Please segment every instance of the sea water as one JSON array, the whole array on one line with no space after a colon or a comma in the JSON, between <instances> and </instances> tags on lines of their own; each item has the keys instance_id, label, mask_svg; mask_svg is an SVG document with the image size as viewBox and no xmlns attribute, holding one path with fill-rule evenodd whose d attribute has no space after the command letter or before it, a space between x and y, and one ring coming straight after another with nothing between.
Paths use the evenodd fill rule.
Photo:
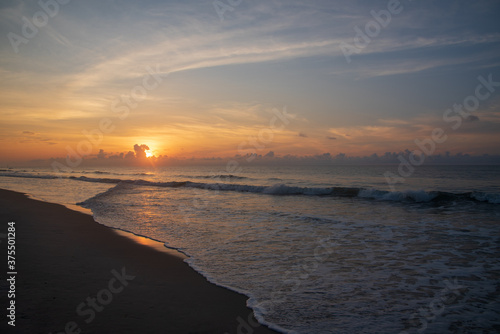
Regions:
<instances>
[{"instance_id":1,"label":"sea water","mask_svg":"<svg viewBox=\"0 0 500 334\"><path fill-rule=\"evenodd\" d=\"M230 175L222 167L200 167L126 168L91 168L57 175L49 169L7 169L0 171L0 187L28 193L42 200L89 209L99 223L157 240L188 255L186 262L212 282L246 294L260 322L285 333L478 333L500 331L500 297L498 285L500 278L500 166L421 166L393 190L389 189L384 174L387 170L397 174L397 166L323 166L277 167L247 166Z\"/></svg>"}]
</instances>

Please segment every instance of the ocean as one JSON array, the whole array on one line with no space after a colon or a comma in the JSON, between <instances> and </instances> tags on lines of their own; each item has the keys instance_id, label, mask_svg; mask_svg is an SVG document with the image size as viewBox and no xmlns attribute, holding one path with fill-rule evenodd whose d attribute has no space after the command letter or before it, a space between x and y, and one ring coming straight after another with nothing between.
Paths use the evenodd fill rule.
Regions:
<instances>
[{"instance_id":1,"label":"ocean","mask_svg":"<svg viewBox=\"0 0 500 334\"><path fill-rule=\"evenodd\" d=\"M229 175L223 166L152 168L89 168L58 174L47 168L0 169L0 188L28 193L35 198L91 213L97 222L156 240L187 255L188 264L214 283L245 294L259 321L285 333L500 333L500 166L420 166L395 189L389 189L384 172L397 173L397 166L291 166L283 167L245 166Z\"/></svg>"}]
</instances>

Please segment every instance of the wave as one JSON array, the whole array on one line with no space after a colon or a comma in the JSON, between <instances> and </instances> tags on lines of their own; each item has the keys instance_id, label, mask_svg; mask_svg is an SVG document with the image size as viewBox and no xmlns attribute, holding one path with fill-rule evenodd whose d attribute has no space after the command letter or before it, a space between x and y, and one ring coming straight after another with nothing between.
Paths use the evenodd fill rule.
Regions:
<instances>
[{"instance_id":1,"label":"wave","mask_svg":"<svg viewBox=\"0 0 500 334\"><path fill-rule=\"evenodd\" d=\"M312 196L321 196L358 198L387 201L420 203L431 202L442 203L440 202L463 200L482 202L493 204L500 204L500 194L490 193L490 194L479 192L455 193L436 191L415 190L399 191L388 191L373 189L350 187L304 187L290 186L283 184L277 184L270 186L264 186L240 184L212 183L202 183L187 181L155 182L140 180L96 179L102 181L98 181L85 177L80 177L79 180L89 182L122 183L145 186L176 188L180 187L201 189L217 191L228 191L252 193L281 196L291 196L295 195Z\"/></svg>"},{"instance_id":2,"label":"wave","mask_svg":"<svg viewBox=\"0 0 500 334\"><path fill-rule=\"evenodd\" d=\"M104 198L109 195L113 195L116 191L125 187L126 187L127 183L125 182L118 182L115 187L112 187L105 191L97 194L96 195L81 202L75 204L85 208L92 208L91 204L92 205L96 203L95 200L98 199Z\"/></svg>"},{"instance_id":3,"label":"wave","mask_svg":"<svg viewBox=\"0 0 500 334\"><path fill-rule=\"evenodd\" d=\"M487 202L493 204L500 204L500 194L496 194L492 193L488 194L480 192L476 192L471 194L471 197L478 201L483 202Z\"/></svg>"},{"instance_id":4,"label":"wave","mask_svg":"<svg viewBox=\"0 0 500 334\"><path fill-rule=\"evenodd\" d=\"M130 180L115 178L95 178L84 176L68 176L67 179L78 181L111 184L126 184L140 186L160 187L169 188L192 188L216 191L229 191L247 193L252 193L279 196L321 196L354 198L411 203L440 203L454 201L466 201L481 202L493 204L500 204L500 194L494 193L475 192L457 193L438 191L412 190L400 191L388 191L370 188L346 187L307 187L291 186L284 184L276 184L269 186L254 185L230 183L209 183L185 181L156 182L139 179L134 179ZM0 176L51 179L59 178L57 176L49 175L38 175L26 173L8 173L0 172Z\"/></svg>"},{"instance_id":5,"label":"wave","mask_svg":"<svg viewBox=\"0 0 500 334\"><path fill-rule=\"evenodd\" d=\"M70 176L69 179L81 181L99 183L106 183L117 184L122 182L126 182L126 180L117 179L107 178L91 178L83 176L78 177L72 176Z\"/></svg>"},{"instance_id":6,"label":"wave","mask_svg":"<svg viewBox=\"0 0 500 334\"><path fill-rule=\"evenodd\" d=\"M176 175L176 177L181 177L195 179L212 179L216 180L220 179L231 180L231 179L236 180L247 180L252 178L241 176L239 176L231 174L215 174L213 175Z\"/></svg>"},{"instance_id":7,"label":"wave","mask_svg":"<svg viewBox=\"0 0 500 334\"><path fill-rule=\"evenodd\" d=\"M95 171L71 171L72 174L90 174L105 175L109 175L128 176L153 176L156 174L152 173L143 172L135 173L119 173L115 172L101 171L97 170Z\"/></svg>"},{"instance_id":8,"label":"wave","mask_svg":"<svg viewBox=\"0 0 500 334\"><path fill-rule=\"evenodd\" d=\"M33 174L17 171L10 171L8 172L1 172L0 176L7 177L29 178L42 179L56 179L59 177L57 176L51 175L47 175Z\"/></svg>"}]
</instances>

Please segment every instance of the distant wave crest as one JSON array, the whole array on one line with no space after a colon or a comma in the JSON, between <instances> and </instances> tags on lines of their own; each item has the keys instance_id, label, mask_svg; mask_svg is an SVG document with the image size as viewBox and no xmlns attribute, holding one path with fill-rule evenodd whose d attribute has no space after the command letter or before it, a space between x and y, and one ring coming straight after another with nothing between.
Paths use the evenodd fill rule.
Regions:
<instances>
[{"instance_id":1,"label":"distant wave crest","mask_svg":"<svg viewBox=\"0 0 500 334\"><path fill-rule=\"evenodd\" d=\"M225 183L209 183L186 181L154 182L140 179L98 178L83 176L69 176L64 178L71 179L76 181L102 183L119 185L124 184L139 186L164 187L171 188L193 188L217 191L229 191L261 194L279 196L291 196L295 195L310 196L323 196L356 198L387 201L401 202L426 203L463 200L488 203L493 204L500 204L500 194L479 192L455 193L436 191L415 190L399 191L386 191L372 188L342 187L307 187L291 186L284 184L276 184L269 186L249 185L245 184ZM54 179L59 177L50 175L39 175L27 173L4 172L0 172L0 176L32 178ZM230 178L236 176L230 175L226 175Z\"/></svg>"}]
</instances>

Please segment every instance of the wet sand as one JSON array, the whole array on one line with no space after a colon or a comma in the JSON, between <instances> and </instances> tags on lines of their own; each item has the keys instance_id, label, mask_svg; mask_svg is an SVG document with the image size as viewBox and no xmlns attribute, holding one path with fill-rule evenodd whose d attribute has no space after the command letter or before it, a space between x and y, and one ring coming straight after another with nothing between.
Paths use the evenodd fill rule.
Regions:
<instances>
[{"instance_id":1,"label":"wet sand","mask_svg":"<svg viewBox=\"0 0 500 334\"><path fill-rule=\"evenodd\" d=\"M246 296L212 284L185 263L181 254L163 249L162 245L148 239L123 234L95 222L89 215L71 210L63 206L30 199L24 194L0 189L0 245L2 262L1 307L4 313L0 326L0 332L5 333L243 333L277 333L259 324L255 321L252 310L246 307ZM4 281L7 270L7 224L10 220L15 222L16 251L15 316L15 327L9 326L7 315L9 285Z\"/></svg>"}]
</instances>

